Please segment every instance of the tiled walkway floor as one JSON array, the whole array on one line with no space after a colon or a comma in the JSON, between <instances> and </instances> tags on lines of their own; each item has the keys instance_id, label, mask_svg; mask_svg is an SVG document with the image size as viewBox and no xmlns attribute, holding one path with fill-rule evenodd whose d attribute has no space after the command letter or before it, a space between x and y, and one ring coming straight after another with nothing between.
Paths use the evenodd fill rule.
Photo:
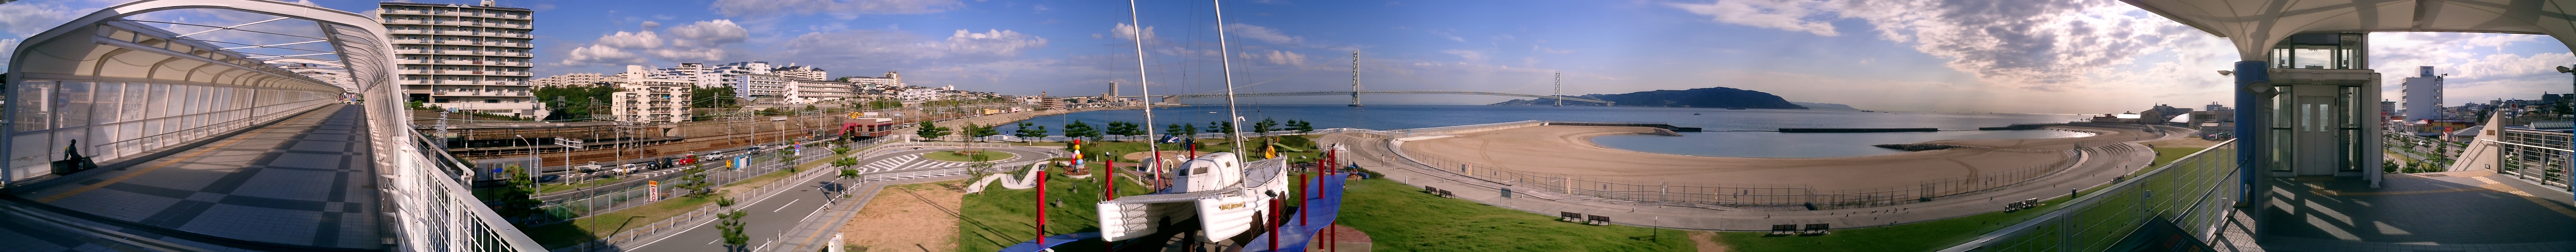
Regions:
<instances>
[{"instance_id":1,"label":"tiled walkway floor","mask_svg":"<svg viewBox=\"0 0 2576 252\"><path fill-rule=\"evenodd\" d=\"M2576 251L2576 222L2576 210L2570 210L2568 195L2489 173L2461 172L2426 176L2410 174L2389 174L2382 188L2372 189L2360 182L2286 178L2269 181L2274 188L2270 208L2259 223L2242 212L2223 225L2217 248L2234 251Z\"/></svg>"},{"instance_id":2,"label":"tiled walkway floor","mask_svg":"<svg viewBox=\"0 0 2576 252\"><path fill-rule=\"evenodd\" d=\"M200 147L129 167L77 175L74 182L17 191L12 196L47 207L55 213L97 221L118 221L149 226L143 232L183 232L250 242L319 248L374 249L381 247L376 189L368 142L363 136L363 116L358 106L333 105Z\"/></svg>"}]
</instances>

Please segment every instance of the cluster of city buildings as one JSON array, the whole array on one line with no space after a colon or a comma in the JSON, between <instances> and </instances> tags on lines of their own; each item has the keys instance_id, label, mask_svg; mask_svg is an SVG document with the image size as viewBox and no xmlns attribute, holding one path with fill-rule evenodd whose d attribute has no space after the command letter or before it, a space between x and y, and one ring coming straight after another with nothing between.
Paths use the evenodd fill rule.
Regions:
<instances>
[{"instance_id":1,"label":"cluster of city buildings","mask_svg":"<svg viewBox=\"0 0 2576 252\"><path fill-rule=\"evenodd\" d=\"M1117 83L1110 83L1109 92L1096 97L1009 96L992 93L959 90L952 86L931 87L908 85L896 71L877 76L832 77L826 69L792 63L782 66L759 60L721 64L685 63L666 68L627 66L622 74L576 73L534 79L531 72L534 46L530 44L534 10L500 6L485 1L480 5L391 2L380 3L379 21L390 29L386 39L395 47L395 59L407 101L468 112L527 118L545 118L552 109L532 91L537 87L589 85L613 86L621 89L606 106L614 120L669 122L688 120L690 99L710 99L715 97L691 97L694 88L732 88L732 98L756 105L810 104L889 100L911 103L946 100L1014 100L1044 109L1053 109L1136 105L1134 100L1117 97Z\"/></svg>"}]
</instances>

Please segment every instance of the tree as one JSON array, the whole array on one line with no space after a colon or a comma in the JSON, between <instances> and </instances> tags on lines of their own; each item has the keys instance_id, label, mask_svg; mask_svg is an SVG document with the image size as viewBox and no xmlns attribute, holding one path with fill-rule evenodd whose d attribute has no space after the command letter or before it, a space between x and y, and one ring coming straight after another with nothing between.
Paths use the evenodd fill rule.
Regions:
<instances>
[{"instance_id":1,"label":"tree","mask_svg":"<svg viewBox=\"0 0 2576 252\"><path fill-rule=\"evenodd\" d=\"M931 122L925 121L920 123L917 128L916 134L926 139L936 139L951 134L948 128L937 126Z\"/></svg>"},{"instance_id":2,"label":"tree","mask_svg":"<svg viewBox=\"0 0 2576 252\"><path fill-rule=\"evenodd\" d=\"M692 89L690 93L690 106L694 108L723 108L738 107L739 102L735 94L735 89L728 86L726 87L702 87Z\"/></svg>"},{"instance_id":3,"label":"tree","mask_svg":"<svg viewBox=\"0 0 2576 252\"><path fill-rule=\"evenodd\" d=\"M1280 125L1277 121L1269 118L1264 118L1264 119L1253 124L1252 132L1258 134L1273 131L1273 127Z\"/></svg>"},{"instance_id":4,"label":"tree","mask_svg":"<svg viewBox=\"0 0 2576 252\"><path fill-rule=\"evenodd\" d=\"M969 137L979 139L995 135L999 135L1001 133L992 126L980 126L970 123L965 126L964 134Z\"/></svg>"},{"instance_id":5,"label":"tree","mask_svg":"<svg viewBox=\"0 0 2576 252\"><path fill-rule=\"evenodd\" d=\"M842 155L846 155L853 150L846 146L835 146L829 149L829 150L833 151L836 156Z\"/></svg>"},{"instance_id":6,"label":"tree","mask_svg":"<svg viewBox=\"0 0 2576 252\"><path fill-rule=\"evenodd\" d=\"M1065 136L1080 139L1085 139L1100 136L1100 132L1092 126L1079 120L1077 120L1069 124L1063 126Z\"/></svg>"},{"instance_id":7,"label":"tree","mask_svg":"<svg viewBox=\"0 0 2576 252\"><path fill-rule=\"evenodd\" d=\"M1049 131L1043 127L1029 122L1021 122L1013 135L1018 137L1029 138L1033 138L1046 137Z\"/></svg>"},{"instance_id":8,"label":"tree","mask_svg":"<svg viewBox=\"0 0 2576 252\"><path fill-rule=\"evenodd\" d=\"M610 97L616 92L625 91L612 86L592 85L569 85L567 86L556 86L538 87L531 90L538 101L555 101L548 104L552 112L547 119L552 120L591 118L593 108L588 105L595 102L604 104L610 102Z\"/></svg>"},{"instance_id":9,"label":"tree","mask_svg":"<svg viewBox=\"0 0 2576 252\"><path fill-rule=\"evenodd\" d=\"M857 178L861 172L850 167L860 164L858 160L852 157L842 157L831 162L829 164L840 168L836 177L843 180ZM845 185L844 188L833 188L838 192L846 192Z\"/></svg>"},{"instance_id":10,"label":"tree","mask_svg":"<svg viewBox=\"0 0 2576 252\"><path fill-rule=\"evenodd\" d=\"M1105 132L1106 135L1121 136L1129 136L1142 135L1146 134L1138 124L1134 123L1119 121L1112 121L1108 126Z\"/></svg>"},{"instance_id":11,"label":"tree","mask_svg":"<svg viewBox=\"0 0 2576 252\"><path fill-rule=\"evenodd\" d=\"M542 212L536 209L543 201L532 199L533 193L529 188L534 181L529 180L527 170L518 164L510 164L504 168L509 186L500 191L501 204L493 210L505 217L517 219L525 219Z\"/></svg>"},{"instance_id":12,"label":"tree","mask_svg":"<svg viewBox=\"0 0 2576 252\"><path fill-rule=\"evenodd\" d=\"M1235 131L1234 124L1231 120L1226 121L1216 121L1210 122L1207 132L1212 133L1231 133Z\"/></svg>"},{"instance_id":13,"label":"tree","mask_svg":"<svg viewBox=\"0 0 2576 252\"><path fill-rule=\"evenodd\" d=\"M1291 120L1287 122L1288 130L1294 131L1300 134L1304 134L1312 132L1314 129L1310 122L1299 120Z\"/></svg>"},{"instance_id":14,"label":"tree","mask_svg":"<svg viewBox=\"0 0 2576 252\"><path fill-rule=\"evenodd\" d=\"M705 169L700 166L693 166L682 171L683 174L687 174L678 179L680 183L673 187L681 189L684 196L696 198L702 198L713 194L711 190L712 183L707 182L708 174L704 174Z\"/></svg>"},{"instance_id":15,"label":"tree","mask_svg":"<svg viewBox=\"0 0 2576 252\"><path fill-rule=\"evenodd\" d=\"M748 225L740 220L748 213L740 210L733 210L718 215L720 219L718 226L722 240L727 246L737 250L741 249L748 244L749 240L747 235L743 233L743 229ZM730 198L720 198L717 202L720 208L729 208L735 204L735 201Z\"/></svg>"}]
</instances>

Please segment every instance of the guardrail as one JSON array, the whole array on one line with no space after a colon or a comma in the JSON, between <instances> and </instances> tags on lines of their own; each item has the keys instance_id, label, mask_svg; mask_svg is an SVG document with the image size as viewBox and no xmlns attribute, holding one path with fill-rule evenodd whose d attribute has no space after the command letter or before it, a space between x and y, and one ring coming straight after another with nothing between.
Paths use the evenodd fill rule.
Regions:
<instances>
[{"instance_id":1,"label":"guardrail","mask_svg":"<svg viewBox=\"0 0 2576 252\"><path fill-rule=\"evenodd\" d=\"M2063 207L2036 218L1983 235L1969 242L1941 250L1947 252L1978 251L2101 251L2110 249L2125 237L2155 220L2170 221L2195 238L2205 241L2215 238L2217 227L2233 209L2231 197L2242 187L2238 180L2234 139L2178 159L2135 178L2067 201Z\"/></svg>"},{"instance_id":2,"label":"guardrail","mask_svg":"<svg viewBox=\"0 0 2576 252\"><path fill-rule=\"evenodd\" d=\"M426 251L535 251L543 248L506 219L476 199L464 185L471 176L470 167L441 152L421 135L409 130L394 126L400 123L391 120L371 120L370 131L381 139L393 139L388 146L377 146L380 160L379 165L392 165L376 178L387 188L380 192L387 214L398 227L391 230L409 244L404 249ZM384 134L393 134L398 137L385 137Z\"/></svg>"},{"instance_id":3,"label":"guardrail","mask_svg":"<svg viewBox=\"0 0 2576 252\"><path fill-rule=\"evenodd\" d=\"M540 205L539 209L554 222L564 221L627 209L658 201L653 199L636 200L650 195L650 188L641 183L630 181L617 183L625 186L617 189L583 189L587 190L612 190L616 192L599 193L594 196L572 199L549 200ZM799 153L795 159L762 164L739 171L711 171L716 168L709 168L710 172L732 172L727 176L710 176L707 182L720 185L747 179L804 163L823 161L836 155L828 151L808 151ZM688 175L676 173L638 179L667 181ZM567 194L587 193L589 191L575 191L537 196L541 198ZM878 148L880 146L863 146L853 152ZM664 184L661 188L669 188L676 184ZM699 164L701 168L710 167L709 164Z\"/></svg>"}]
</instances>

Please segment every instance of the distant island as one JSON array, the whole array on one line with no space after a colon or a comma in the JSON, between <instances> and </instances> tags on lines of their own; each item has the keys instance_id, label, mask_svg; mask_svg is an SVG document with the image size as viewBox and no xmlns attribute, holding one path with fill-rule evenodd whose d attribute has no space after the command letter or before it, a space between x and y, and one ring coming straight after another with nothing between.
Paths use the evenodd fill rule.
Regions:
<instances>
[{"instance_id":1,"label":"distant island","mask_svg":"<svg viewBox=\"0 0 2576 252\"><path fill-rule=\"evenodd\" d=\"M1790 102L1779 96L1763 92L1721 87L1681 90L1663 90L1636 92L1621 94L1590 94L1568 97L1609 101L1624 107L1673 107L1718 108L1773 109L1810 109L1797 103ZM1545 106L1557 104L1553 98L1519 99L1492 104L1506 106ZM1566 100L1566 105L1599 106L1603 104Z\"/></svg>"},{"instance_id":2,"label":"distant island","mask_svg":"<svg viewBox=\"0 0 2576 252\"><path fill-rule=\"evenodd\" d=\"M1843 104L1825 103L1793 102L1791 103L1818 110L1860 110Z\"/></svg>"}]
</instances>

